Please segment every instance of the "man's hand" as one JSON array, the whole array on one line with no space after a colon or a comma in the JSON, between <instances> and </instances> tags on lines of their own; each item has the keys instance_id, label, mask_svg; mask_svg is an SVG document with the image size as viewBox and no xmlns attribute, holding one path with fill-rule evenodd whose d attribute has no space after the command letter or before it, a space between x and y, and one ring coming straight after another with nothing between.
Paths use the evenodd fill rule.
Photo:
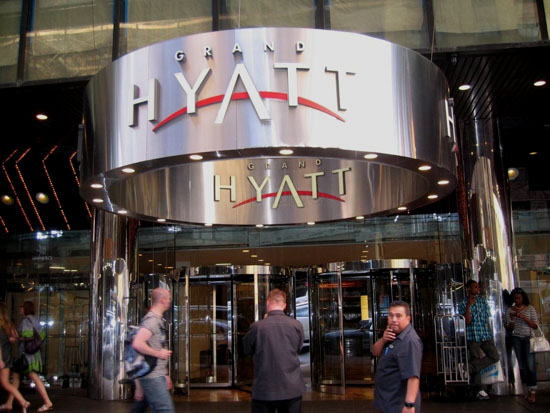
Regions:
<instances>
[{"instance_id":1,"label":"man's hand","mask_svg":"<svg viewBox=\"0 0 550 413\"><path fill-rule=\"evenodd\" d=\"M167 349L160 349L159 352L158 358L163 359L167 359L171 357L172 351L171 351Z\"/></svg>"},{"instance_id":2,"label":"man's hand","mask_svg":"<svg viewBox=\"0 0 550 413\"><path fill-rule=\"evenodd\" d=\"M393 331L389 325L384 332L383 334L383 338L384 342L391 342L395 340L396 336L396 335Z\"/></svg>"},{"instance_id":3,"label":"man's hand","mask_svg":"<svg viewBox=\"0 0 550 413\"><path fill-rule=\"evenodd\" d=\"M415 412L415 408L413 407L407 408L409 407L404 406L402 410L402 413L413 413Z\"/></svg>"},{"instance_id":4,"label":"man's hand","mask_svg":"<svg viewBox=\"0 0 550 413\"><path fill-rule=\"evenodd\" d=\"M171 390L173 386L171 378L169 375L167 375L165 376L166 380L166 385L168 390Z\"/></svg>"},{"instance_id":5,"label":"man's hand","mask_svg":"<svg viewBox=\"0 0 550 413\"><path fill-rule=\"evenodd\" d=\"M469 295L468 298L468 304L467 302L468 306L474 305L473 304L475 303L476 297L475 295Z\"/></svg>"}]
</instances>

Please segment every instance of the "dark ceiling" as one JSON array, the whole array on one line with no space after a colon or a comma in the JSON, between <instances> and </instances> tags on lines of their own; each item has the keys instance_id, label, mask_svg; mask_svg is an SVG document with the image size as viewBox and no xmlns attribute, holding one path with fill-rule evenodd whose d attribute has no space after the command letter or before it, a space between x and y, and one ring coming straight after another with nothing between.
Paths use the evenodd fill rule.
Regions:
<instances>
[{"instance_id":1,"label":"dark ceiling","mask_svg":"<svg viewBox=\"0 0 550 413\"><path fill-rule=\"evenodd\" d=\"M0 152L0 195L16 193L20 202L9 206L0 203L0 232L5 233L7 228L10 234L44 229L89 229L91 220L89 208L78 196L78 183L73 168L78 172L77 151L79 125L82 120L82 110L85 82L27 86L0 89L0 110L5 124ZM433 59L446 75L455 104L455 115L459 120L497 118L503 152L504 167L526 167L540 178L532 181L533 189L549 189L544 168L544 161L548 159L550 140L550 112L547 107L550 100L550 84L542 87L534 87L533 82L542 79L550 81L550 47L529 47L495 51L461 52L438 54ZM34 195L39 192L45 192L50 199L48 204L39 204ZM434 205L420 212L449 210L449 206ZM41 122L34 118L39 111L48 114L48 120ZM473 88L464 92L457 90L461 84L469 84ZM454 203L454 197L440 202ZM528 154L537 151L537 156Z\"/></svg>"}]
</instances>

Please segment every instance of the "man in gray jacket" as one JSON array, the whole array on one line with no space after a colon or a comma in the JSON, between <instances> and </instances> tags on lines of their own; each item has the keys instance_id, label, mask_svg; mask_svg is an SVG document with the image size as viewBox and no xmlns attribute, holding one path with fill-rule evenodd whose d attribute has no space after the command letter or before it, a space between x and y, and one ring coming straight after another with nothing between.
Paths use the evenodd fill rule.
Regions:
<instances>
[{"instance_id":1,"label":"man in gray jacket","mask_svg":"<svg viewBox=\"0 0 550 413\"><path fill-rule=\"evenodd\" d=\"M253 413L270 413L274 412L283 413L297 413L301 412L302 395L305 389L305 383L302 376L298 354L302 347L304 339L304 333L301 323L285 314L286 302L286 294L278 289L273 289L267 297L267 315L264 319L254 323L244 339L244 353L253 355L254 367L254 376L251 409Z\"/></svg>"}]
</instances>

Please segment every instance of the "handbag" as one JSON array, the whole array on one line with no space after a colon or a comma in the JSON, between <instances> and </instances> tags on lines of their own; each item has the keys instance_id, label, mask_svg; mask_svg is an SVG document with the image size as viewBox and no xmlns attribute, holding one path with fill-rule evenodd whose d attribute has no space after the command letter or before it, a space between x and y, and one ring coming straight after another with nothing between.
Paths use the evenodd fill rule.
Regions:
<instances>
[{"instance_id":1,"label":"handbag","mask_svg":"<svg viewBox=\"0 0 550 413\"><path fill-rule=\"evenodd\" d=\"M530 344L530 353L546 352L550 352L550 344L545 337L543 332L537 323L537 328L531 331Z\"/></svg>"},{"instance_id":2,"label":"handbag","mask_svg":"<svg viewBox=\"0 0 550 413\"><path fill-rule=\"evenodd\" d=\"M14 360L12 368L13 371L20 374L24 373L28 370L29 364L27 358L25 354L21 354L18 358Z\"/></svg>"},{"instance_id":3,"label":"handbag","mask_svg":"<svg viewBox=\"0 0 550 413\"><path fill-rule=\"evenodd\" d=\"M42 343L42 339L39 332L33 326L33 337L28 339L24 341L24 349L25 353L31 355L37 352L40 348Z\"/></svg>"}]
</instances>

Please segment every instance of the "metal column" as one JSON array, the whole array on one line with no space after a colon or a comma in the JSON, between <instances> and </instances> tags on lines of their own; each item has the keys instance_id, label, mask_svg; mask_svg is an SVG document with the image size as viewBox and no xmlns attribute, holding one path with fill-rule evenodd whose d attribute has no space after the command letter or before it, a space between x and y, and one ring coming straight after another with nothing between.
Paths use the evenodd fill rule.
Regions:
<instances>
[{"instance_id":1,"label":"metal column","mask_svg":"<svg viewBox=\"0 0 550 413\"><path fill-rule=\"evenodd\" d=\"M93 228L91 263L90 298L90 384L88 390L88 396L93 399L110 400L128 399L129 386L120 385L118 381L124 377L123 361L124 351L124 339L126 335L129 291L129 272L128 265L130 250L129 245L128 218L95 209Z\"/></svg>"}]
</instances>

